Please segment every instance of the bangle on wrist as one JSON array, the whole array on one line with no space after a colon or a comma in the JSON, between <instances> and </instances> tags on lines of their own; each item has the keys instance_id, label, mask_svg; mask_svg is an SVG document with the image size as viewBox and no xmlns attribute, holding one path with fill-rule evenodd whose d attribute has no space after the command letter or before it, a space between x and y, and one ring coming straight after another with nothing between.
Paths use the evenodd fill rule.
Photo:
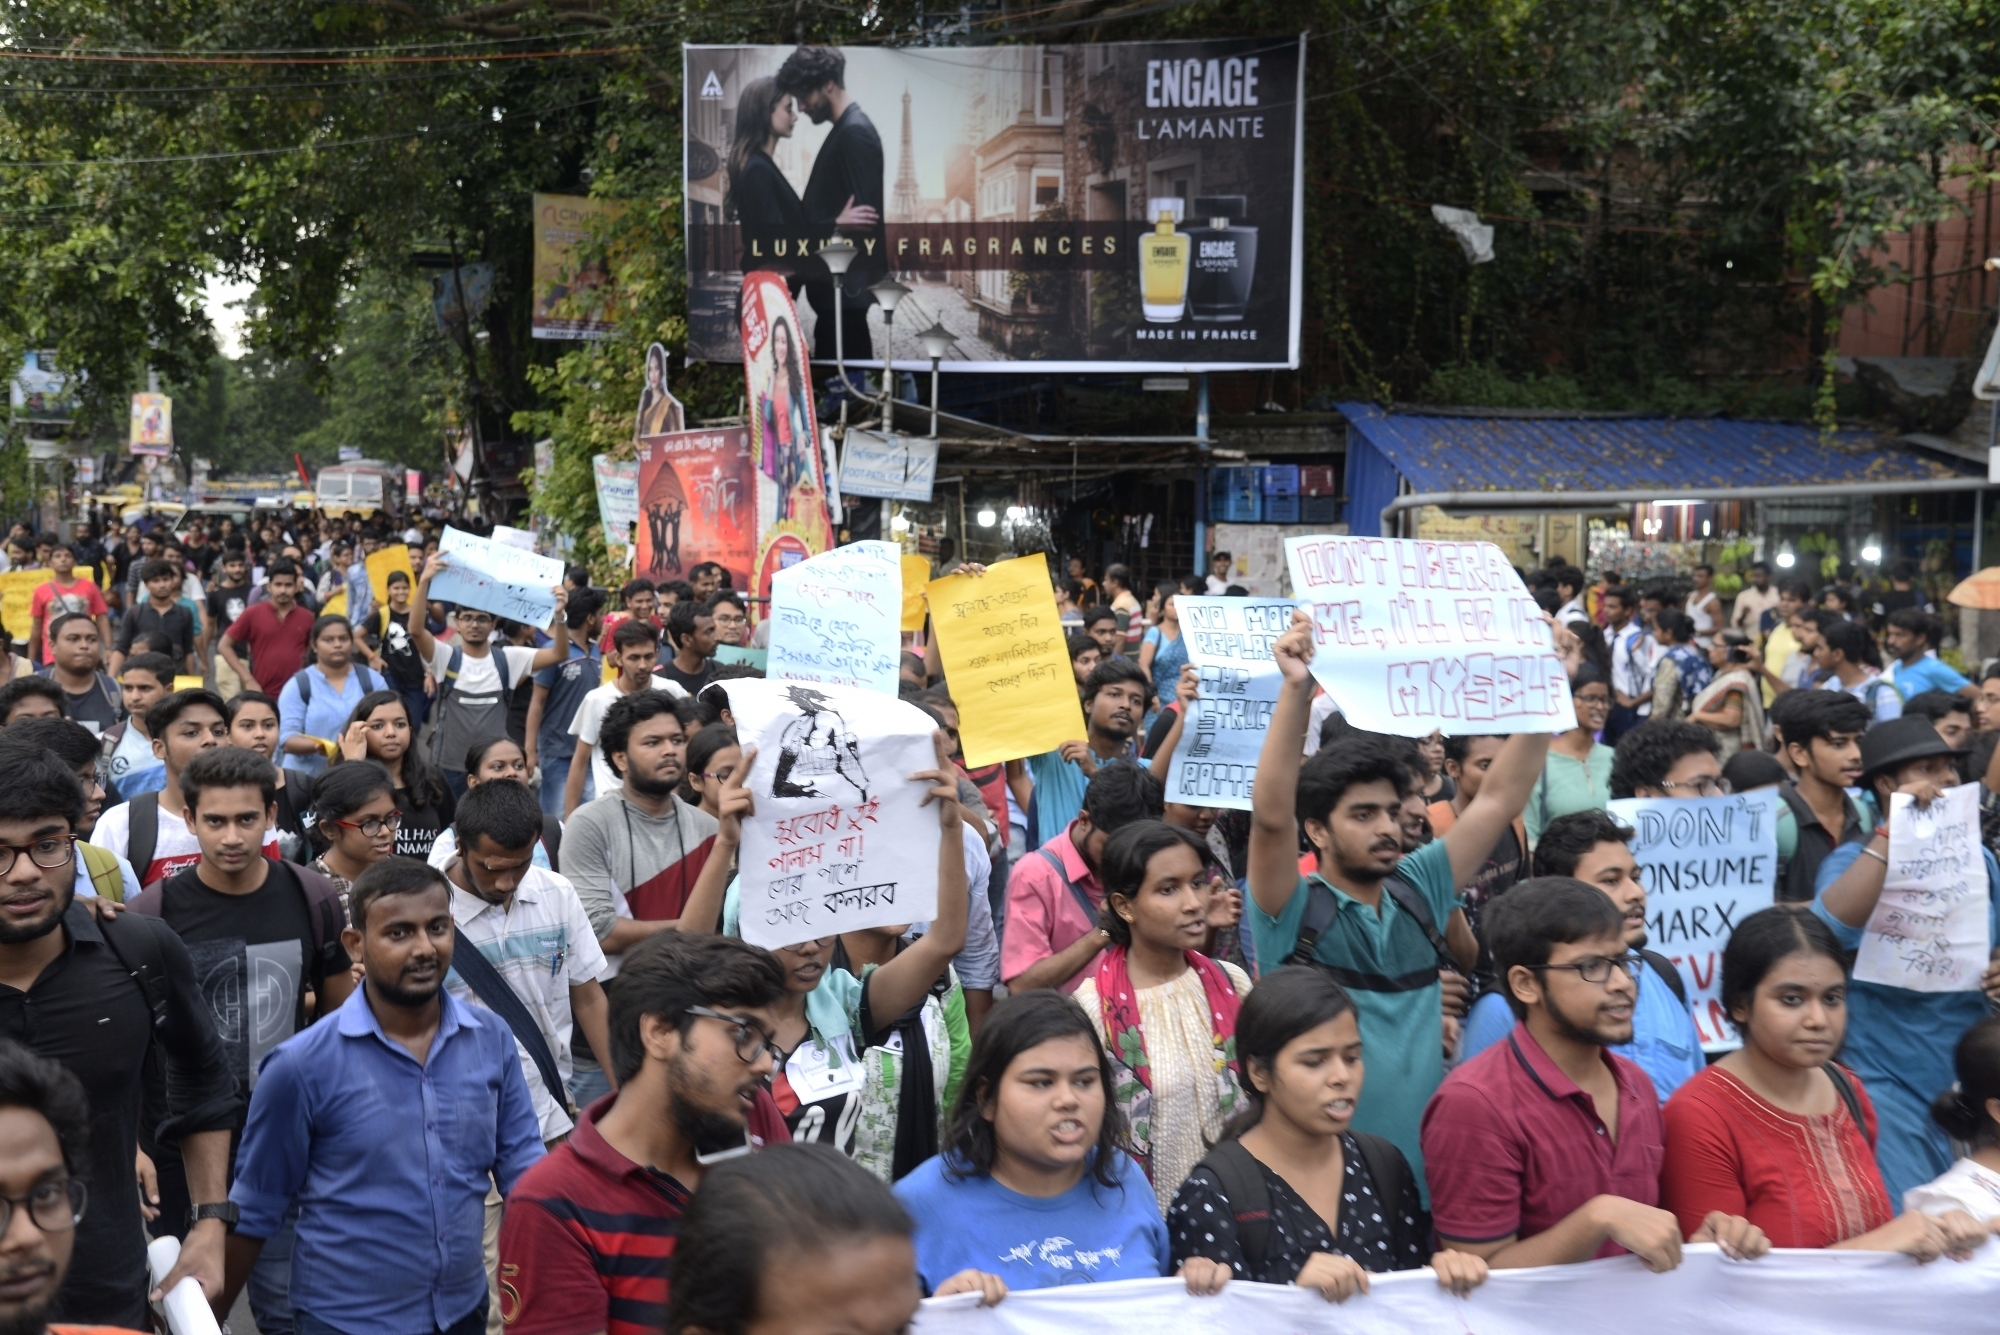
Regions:
<instances>
[{"instance_id":1,"label":"bangle on wrist","mask_svg":"<svg viewBox=\"0 0 2000 1335\"><path fill-rule=\"evenodd\" d=\"M1861 851L1863 855L1874 858L1883 864L1886 868L1889 864L1888 860L1885 855L1871 848L1864 846Z\"/></svg>"}]
</instances>

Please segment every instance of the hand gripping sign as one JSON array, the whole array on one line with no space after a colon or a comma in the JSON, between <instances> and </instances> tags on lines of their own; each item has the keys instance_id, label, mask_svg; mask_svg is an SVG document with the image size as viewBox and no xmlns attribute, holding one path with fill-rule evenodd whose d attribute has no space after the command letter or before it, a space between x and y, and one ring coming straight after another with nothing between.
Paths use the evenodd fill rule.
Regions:
<instances>
[{"instance_id":1,"label":"hand gripping sign","mask_svg":"<svg viewBox=\"0 0 2000 1335\"><path fill-rule=\"evenodd\" d=\"M1499 548L1491 544L1371 538L1310 536L1286 539L1286 554L1295 596L1314 622L1313 674L1356 728L1417 738L1438 730L1453 736L1565 731L1577 726L1566 673L1554 647L1552 628Z\"/></svg>"}]
</instances>

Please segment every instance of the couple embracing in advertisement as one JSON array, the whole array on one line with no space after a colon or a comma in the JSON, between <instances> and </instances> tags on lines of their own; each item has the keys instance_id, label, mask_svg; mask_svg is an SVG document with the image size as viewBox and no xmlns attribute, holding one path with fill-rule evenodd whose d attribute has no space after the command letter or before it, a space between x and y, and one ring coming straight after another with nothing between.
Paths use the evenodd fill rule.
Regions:
<instances>
[{"instance_id":1,"label":"couple embracing in advertisement","mask_svg":"<svg viewBox=\"0 0 2000 1335\"><path fill-rule=\"evenodd\" d=\"M828 238L837 229L864 251L838 281L815 263L802 270L808 299L816 316L812 358L831 362L835 356L833 281L844 282L844 345L848 357L868 360L873 354L866 313L871 300L867 289L887 274L886 242L881 219L884 200L884 154L875 125L844 88L845 58L839 51L818 45L794 49L774 77L753 80L740 91L728 164L728 208L747 232ZM801 111L816 124L832 123L832 129L814 161L803 199L796 193L771 156L779 140L791 137ZM872 256L864 244L872 238L876 242Z\"/></svg>"}]
</instances>

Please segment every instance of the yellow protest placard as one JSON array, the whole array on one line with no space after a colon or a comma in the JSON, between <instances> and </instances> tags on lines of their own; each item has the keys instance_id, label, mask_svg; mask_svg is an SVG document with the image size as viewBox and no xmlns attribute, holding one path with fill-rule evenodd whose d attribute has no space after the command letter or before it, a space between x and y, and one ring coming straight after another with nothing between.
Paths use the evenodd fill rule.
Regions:
<instances>
[{"instance_id":1,"label":"yellow protest placard","mask_svg":"<svg viewBox=\"0 0 2000 1335\"><path fill-rule=\"evenodd\" d=\"M176 692L193 689L202 689L206 684L203 677L195 675L183 674L176 674L172 689Z\"/></svg>"},{"instance_id":2,"label":"yellow protest placard","mask_svg":"<svg viewBox=\"0 0 2000 1335\"><path fill-rule=\"evenodd\" d=\"M930 576L930 563L922 556L904 554L901 558L902 588L903 595L900 630L909 633L922 630L927 611L926 586Z\"/></svg>"},{"instance_id":3,"label":"yellow protest placard","mask_svg":"<svg viewBox=\"0 0 2000 1335\"><path fill-rule=\"evenodd\" d=\"M35 590L51 578L51 573L46 568L0 573L0 622L23 653L32 630L31 603Z\"/></svg>"},{"instance_id":4,"label":"yellow protest placard","mask_svg":"<svg viewBox=\"0 0 2000 1335\"><path fill-rule=\"evenodd\" d=\"M408 576L413 590L417 580L407 546L401 543L385 547L367 556L366 567L376 606L388 607L388 581L390 574L400 570Z\"/></svg>"},{"instance_id":5,"label":"yellow protest placard","mask_svg":"<svg viewBox=\"0 0 2000 1335\"><path fill-rule=\"evenodd\" d=\"M990 565L983 576L953 575L930 582L926 592L942 662L959 718L966 765L978 766L1053 750L1065 741L1087 736L1044 554L1035 554Z\"/></svg>"}]
</instances>

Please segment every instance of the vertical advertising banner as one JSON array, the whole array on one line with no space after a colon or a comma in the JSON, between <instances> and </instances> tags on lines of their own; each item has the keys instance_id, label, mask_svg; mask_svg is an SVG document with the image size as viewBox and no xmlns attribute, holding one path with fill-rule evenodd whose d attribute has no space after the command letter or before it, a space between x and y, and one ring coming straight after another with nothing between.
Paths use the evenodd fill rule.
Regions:
<instances>
[{"instance_id":1,"label":"vertical advertising banner","mask_svg":"<svg viewBox=\"0 0 2000 1335\"><path fill-rule=\"evenodd\" d=\"M620 214L623 205L615 201L536 193L532 196L533 228L534 298L531 333L534 338L556 340L607 338L613 329L613 317L609 311L587 309L572 298L610 284L610 271L598 260L583 260L578 245Z\"/></svg>"},{"instance_id":2,"label":"vertical advertising banner","mask_svg":"<svg viewBox=\"0 0 2000 1335\"><path fill-rule=\"evenodd\" d=\"M172 439L171 399L162 393L134 393L131 398L130 415L129 452L134 455L165 457L171 453Z\"/></svg>"},{"instance_id":3,"label":"vertical advertising banner","mask_svg":"<svg viewBox=\"0 0 2000 1335\"><path fill-rule=\"evenodd\" d=\"M752 437L759 541L755 587L757 595L768 599L774 574L833 546L828 492L811 380L797 312L782 277L759 271L745 276L740 293L741 343Z\"/></svg>"},{"instance_id":4,"label":"vertical advertising banner","mask_svg":"<svg viewBox=\"0 0 2000 1335\"><path fill-rule=\"evenodd\" d=\"M640 514L639 502L640 466L636 461L615 461L604 455L595 455L593 461L596 495L606 546L614 558L622 561L633 540L633 526L638 523Z\"/></svg>"},{"instance_id":5,"label":"vertical advertising banner","mask_svg":"<svg viewBox=\"0 0 2000 1335\"><path fill-rule=\"evenodd\" d=\"M728 570L732 588L748 589L757 554L757 527L751 432L745 427L687 430L639 440L637 448L637 575L656 581L683 578L696 565L711 560Z\"/></svg>"},{"instance_id":6,"label":"vertical advertising banner","mask_svg":"<svg viewBox=\"0 0 2000 1335\"><path fill-rule=\"evenodd\" d=\"M837 311L846 360L866 367L913 354L909 332L940 322L955 335L954 369L1004 370L1029 361L1048 371L1185 371L1297 366L1303 265L1302 104L1304 37L1066 46L884 47L690 46L683 49L690 358L728 362L740 355L731 308L741 273L772 270L803 289L806 343L814 361L833 361ZM912 288L891 327L870 309L869 288L889 276ZM858 252L838 284L816 253L837 234Z\"/></svg>"}]
</instances>

